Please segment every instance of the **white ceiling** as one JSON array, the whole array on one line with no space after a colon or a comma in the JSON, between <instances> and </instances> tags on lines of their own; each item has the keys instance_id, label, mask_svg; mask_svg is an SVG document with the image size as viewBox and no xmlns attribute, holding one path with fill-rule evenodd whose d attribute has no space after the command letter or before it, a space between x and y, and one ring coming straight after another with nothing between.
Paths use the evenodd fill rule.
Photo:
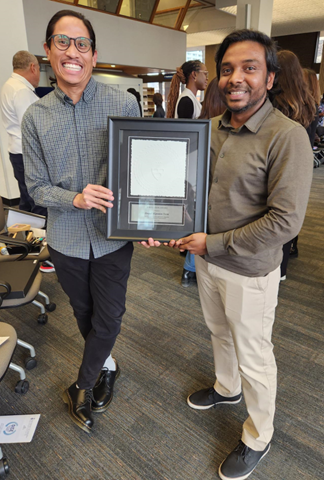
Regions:
<instances>
[{"instance_id":1,"label":"white ceiling","mask_svg":"<svg viewBox=\"0 0 324 480\"><path fill-rule=\"evenodd\" d=\"M324 30L324 0L274 0L272 29L271 36L278 36L292 34L305 33ZM190 23L187 32L187 47L191 47L216 44L220 43L226 35L235 29L236 16L221 12L213 7L201 9ZM220 17L222 21L220 26Z\"/></svg>"}]
</instances>

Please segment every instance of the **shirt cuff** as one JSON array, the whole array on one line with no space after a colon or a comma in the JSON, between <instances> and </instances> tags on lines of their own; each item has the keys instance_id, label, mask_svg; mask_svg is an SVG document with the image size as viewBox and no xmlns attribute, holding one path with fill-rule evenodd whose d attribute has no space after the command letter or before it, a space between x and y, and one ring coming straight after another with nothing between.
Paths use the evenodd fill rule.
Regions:
<instances>
[{"instance_id":1,"label":"shirt cuff","mask_svg":"<svg viewBox=\"0 0 324 480\"><path fill-rule=\"evenodd\" d=\"M65 210L80 210L74 206L73 203L74 198L78 195L78 192L76 192L64 191L64 193L61 198L61 207Z\"/></svg>"},{"instance_id":2,"label":"shirt cuff","mask_svg":"<svg viewBox=\"0 0 324 480\"><path fill-rule=\"evenodd\" d=\"M206 240L206 246L208 254L210 257L214 257L222 255L227 255L228 253L224 245L224 233L219 233L217 234L213 234L207 235Z\"/></svg>"}]
</instances>

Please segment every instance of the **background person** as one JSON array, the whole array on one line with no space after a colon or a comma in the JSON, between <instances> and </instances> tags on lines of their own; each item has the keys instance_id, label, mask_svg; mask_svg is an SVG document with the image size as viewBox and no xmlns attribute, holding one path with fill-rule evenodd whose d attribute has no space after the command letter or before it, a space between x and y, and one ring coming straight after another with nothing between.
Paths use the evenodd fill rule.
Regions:
<instances>
[{"instance_id":1,"label":"background person","mask_svg":"<svg viewBox=\"0 0 324 480\"><path fill-rule=\"evenodd\" d=\"M316 125L317 125L315 100L311 94L307 84L304 79L303 71L298 58L293 52L286 50L282 50L278 52L278 60L280 68L277 79L277 86L274 93L276 92L273 102L274 106L289 118L302 125L307 131L311 146L313 146L315 135ZM298 254L297 244L298 236L283 245L283 257L281 265L281 280L285 280L290 253L296 258ZM308 169L308 164L304 166Z\"/></svg>"},{"instance_id":2,"label":"background person","mask_svg":"<svg viewBox=\"0 0 324 480\"><path fill-rule=\"evenodd\" d=\"M68 405L69 415L73 422L88 433L93 425L92 411L102 412L107 409L112 399L114 383L119 374L118 364L110 354L120 330L122 318L125 311L125 298L133 247L132 242L106 241L106 209L112 207L113 193L106 187L108 147L107 124L107 115L138 117L139 113L138 104L133 96L94 80L91 75L97 59L95 34L91 24L82 14L68 10L61 10L53 16L47 27L44 47L57 81L56 89L31 106L25 114L22 125L24 159L27 185L36 201L48 208L47 242L60 284L68 296L81 333L85 341L83 356L77 380L63 393L63 399Z\"/></svg>"},{"instance_id":3,"label":"background person","mask_svg":"<svg viewBox=\"0 0 324 480\"><path fill-rule=\"evenodd\" d=\"M40 69L37 58L27 51L18 51L13 58L13 72L11 76L3 86L1 90L1 106L3 122L8 135L8 144L9 156L13 169L15 178L18 183L20 194L20 199L19 208L22 210L46 216L46 210L43 206L35 205L34 201L28 193L25 181L24 168L22 153L21 136L21 124L23 116L28 107L39 99L35 92L35 88L38 86L40 78Z\"/></svg>"},{"instance_id":4,"label":"background person","mask_svg":"<svg viewBox=\"0 0 324 480\"><path fill-rule=\"evenodd\" d=\"M155 93L153 96L153 101L156 107L156 109L153 115L153 117L161 118L165 118L165 113L164 109L162 105L163 101L163 98L161 94L159 93Z\"/></svg>"},{"instance_id":5,"label":"background person","mask_svg":"<svg viewBox=\"0 0 324 480\"><path fill-rule=\"evenodd\" d=\"M217 116L223 114L226 109L226 106L222 100L218 86L218 79L216 76L209 84L206 90L202 107L201 113L199 117L201 119L210 119Z\"/></svg>"},{"instance_id":6,"label":"background person","mask_svg":"<svg viewBox=\"0 0 324 480\"><path fill-rule=\"evenodd\" d=\"M190 118L195 119L200 116L202 106L196 97L198 90L202 91L206 89L208 82L208 73L206 65L198 60L185 62L180 68L177 68L177 72L173 77L171 81L167 105L167 118ZM187 252L181 282L182 286L187 287L191 284L196 282L195 257L189 252ZM186 86L179 98L180 83L185 84Z\"/></svg>"}]
</instances>

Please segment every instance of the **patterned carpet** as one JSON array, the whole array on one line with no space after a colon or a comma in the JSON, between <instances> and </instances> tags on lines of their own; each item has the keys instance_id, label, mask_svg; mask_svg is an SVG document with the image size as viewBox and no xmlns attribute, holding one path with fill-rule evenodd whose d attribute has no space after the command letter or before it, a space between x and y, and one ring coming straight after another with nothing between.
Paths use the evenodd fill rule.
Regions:
<instances>
[{"instance_id":1,"label":"patterned carpet","mask_svg":"<svg viewBox=\"0 0 324 480\"><path fill-rule=\"evenodd\" d=\"M26 373L31 387L26 395L16 395L13 390L18 378L14 372L9 371L0 386L0 414L41 413L41 418L32 443L4 445L3 450L11 465L10 480L99 480L215 480L220 463L237 443L246 414L244 402L236 406L225 405L205 412L192 411L186 404L186 394L213 384L213 361L209 335L203 320L196 286L184 290L180 285L183 257L165 247L147 250L136 244L128 290L127 307L122 329L113 353L120 365L121 375L116 384L114 400L105 414L96 414L93 432L88 435L76 427L70 420L61 397L63 390L75 380L82 353L82 340L75 323L67 298L62 292L55 274L44 274L42 288L58 306L55 312L49 313L49 323L43 326L37 324L38 311L35 306L1 311L0 318L16 327L19 337L36 346L38 367ZM324 347L323 296L324 254L324 167L315 170L312 192L306 219L299 241L300 257L290 262L286 281L282 283L274 331L274 342L279 374L277 409L275 424L276 429L270 452L251 476L251 480L322 480L324 476L324 428L323 405ZM25 352L17 347L14 360L22 365Z\"/></svg>"}]
</instances>

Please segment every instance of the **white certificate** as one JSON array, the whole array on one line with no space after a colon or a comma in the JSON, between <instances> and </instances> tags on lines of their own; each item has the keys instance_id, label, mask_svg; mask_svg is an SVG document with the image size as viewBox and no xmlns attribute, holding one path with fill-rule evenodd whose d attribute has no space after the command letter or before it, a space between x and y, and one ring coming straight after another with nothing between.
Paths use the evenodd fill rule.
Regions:
<instances>
[{"instance_id":1,"label":"white certificate","mask_svg":"<svg viewBox=\"0 0 324 480\"><path fill-rule=\"evenodd\" d=\"M0 416L0 444L13 443L27 443L31 441L33 437L35 431L41 414L36 414L34 415L10 415Z\"/></svg>"},{"instance_id":2,"label":"white certificate","mask_svg":"<svg viewBox=\"0 0 324 480\"><path fill-rule=\"evenodd\" d=\"M130 196L145 196L186 198L186 187L187 151L188 139L170 140L144 139L131 137L131 151L130 165Z\"/></svg>"}]
</instances>

